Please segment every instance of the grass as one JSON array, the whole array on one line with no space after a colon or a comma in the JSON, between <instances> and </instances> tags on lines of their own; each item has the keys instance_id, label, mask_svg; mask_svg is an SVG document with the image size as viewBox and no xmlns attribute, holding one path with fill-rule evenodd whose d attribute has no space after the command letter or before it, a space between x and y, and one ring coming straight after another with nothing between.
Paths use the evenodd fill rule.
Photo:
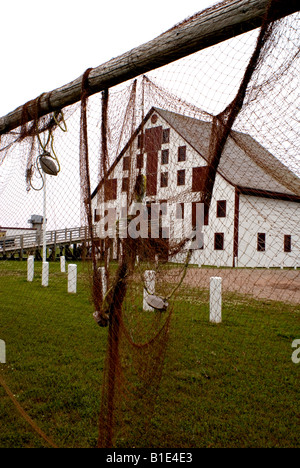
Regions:
<instances>
[{"instance_id":1,"label":"grass","mask_svg":"<svg viewBox=\"0 0 300 468\"><path fill-rule=\"evenodd\" d=\"M147 433L140 433L138 426L139 401L134 402L125 420L124 427L117 435L116 447L190 448L197 447L299 447L298 433L300 412L299 395L299 365L292 363L292 341L300 336L299 323L300 307L272 301L259 301L234 294L224 295L223 324L211 325L208 319L208 292L184 287L174 302L174 310L163 375L152 420ZM41 265L37 261L34 283L26 283L26 263L3 261L0 265L0 338L7 343L7 364L0 364L1 374L19 402L30 416L59 447L95 447L97 443L101 388L108 330L97 327L92 318L93 310L89 300L88 279L86 267L78 263L78 291L76 295L67 294L66 274L60 273L58 263L50 263L50 282L48 288L41 288ZM37 447L47 446L20 416L4 390L0 386L0 448ZM141 302L141 295L136 291L135 302Z\"/></svg>"}]
</instances>

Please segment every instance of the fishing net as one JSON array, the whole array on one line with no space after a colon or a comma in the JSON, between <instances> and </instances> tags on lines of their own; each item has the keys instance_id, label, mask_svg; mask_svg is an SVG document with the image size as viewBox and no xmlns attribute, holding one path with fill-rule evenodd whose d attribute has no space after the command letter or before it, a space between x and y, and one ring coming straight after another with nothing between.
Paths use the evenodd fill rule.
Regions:
<instances>
[{"instance_id":1,"label":"fishing net","mask_svg":"<svg viewBox=\"0 0 300 468\"><path fill-rule=\"evenodd\" d=\"M235 404L229 397L231 378L239 389L246 378L253 384L252 375L247 375L249 362L246 357L256 363L249 371L257 375L264 374L264 364L259 362L266 353L269 357L267 369L280 359L280 375L276 375L270 394L277 387L290 397L279 399L291 418L281 433L272 426L273 438L267 442L263 431L257 445L296 445L293 436L286 435L297 425L297 404L294 385L298 369L290 359L292 341L297 338L299 320L299 226L300 179L299 179L299 13L273 22L273 3L262 20L262 27L199 52L94 95L89 87L90 68L82 75L81 102L39 118L40 98L35 101L36 118L28 120L27 105L23 107L22 126L2 136L0 150L1 229L2 280L9 276L4 267L11 260L33 257L50 261L50 290L51 290L51 262L61 257L80 265L80 293L89 297L89 312L79 311L88 329L92 329L90 348L80 360L78 356L77 380L91 375L100 396L100 380L102 391L98 408L94 401L85 402L97 414L97 443L85 440L78 443L100 447L193 447L255 444L251 434L247 436L245 426L250 421L240 413L231 426L231 435L224 439L210 428L224 428L233 412L250 413L250 386L246 394L233 391ZM45 187L47 188L47 225L40 219L40 231L20 229L32 214L45 210ZM33 309L26 289L31 286L26 281L18 298L24 308ZM6 368L5 375L13 386L30 388L30 382L14 381L13 372ZM3 339L9 340L9 308L4 308ZM101 335L102 348L101 372L94 344ZM73 445L65 434L65 440L53 427L52 436L60 439L61 444ZM48 241L44 255L41 254L43 229ZM63 424L51 407L55 428ZM62 299L52 291L49 306ZM222 401L222 411L212 406L216 397ZM69 415L74 409L71 403L64 405ZM26 392L23 401L33 411ZM55 273L57 281L63 281L62 273ZM64 314L76 303L66 304ZM69 354L67 343L60 353ZM255 347L256 339L261 334L262 342ZM86 382L85 392L91 392L90 383ZM268 376L260 376L267 387ZM217 356L218 347L223 347L223 354ZM97 367L87 367L87 360ZM282 371L289 383L282 381ZM95 427L95 416L89 417ZM281 317L283 307L287 319Z\"/></svg>"}]
</instances>

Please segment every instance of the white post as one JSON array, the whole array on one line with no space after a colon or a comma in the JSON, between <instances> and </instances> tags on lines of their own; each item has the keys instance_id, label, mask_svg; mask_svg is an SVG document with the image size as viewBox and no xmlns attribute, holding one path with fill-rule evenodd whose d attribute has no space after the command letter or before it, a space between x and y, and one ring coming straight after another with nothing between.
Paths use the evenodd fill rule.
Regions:
<instances>
[{"instance_id":1,"label":"white post","mask_svg":"<svg viewBox=\"0 0 300 468\"><path fill-rule=\"evenodd\" d=\"M34 277L34 256L30 255L27 260L27 280L28 282L32 282Z\"/></svg>"},{"instance_id":2,"label":"white post","mask_svg":"<svg viewBox=\"0 0 300 468\"><path fill-rule=\"evenodd\" d=\"M47 262L43 262L42 265L42 286L47 287L48 287L49 283L49 263Z\"/></svg>"},{"instance_id":3,"label":"white post","mask_svg":"<svg viewBox=\"0 0 300 468\"><path fill-rule=\"evenodd\" d=\"M6 364L6 345L4 341L2 340L0 340L0 363L2 364Z\"/></svg>"},{"instance_id":4,"label":"white post","mask_svg":"<svg viewBox=\"0 0 300 468\"><path fill-rule=\"evenodd\" d=\"M146 288L144 288L143 297L143 310L146 311L155 311L152 307L148 305L147 301L149 293L151 295L155 294L155 283L156 275L155 271L151 270L147 270L144 275L144 279Z\"/></svg>"},{"instance_id":5,"label":"white post","mask_svg":"<svg viewBox=\"0 0 300 468\"><path fill-rule=\"evenodd\" d=\"M222 321L222 278L218 277L211 277L210 280L210 322L215 323L221 323Z\"/></svg>"},{"instance_id":6,"label":"white post","mask_svg":"<svg viewBox=\"0 0 300 468\"><path fill-rule=\"evenodd\" d=\"M60 268L62 273L65 273L66 271L66 267L65 256L61 256L60 259Z\"/></svg>"},{"instance_id":7,"label":"white post","mask_svg":"<svg viewBox=\"0 0 300 468\"><path fill-rule=\"evenodd\" d=\"M68 292L71 293L76 293L77 291L77 265L73 264L70 264L68 267Z\"/></svg>"},{"instance_id":8,"label":"white post","mask_svg":"<svg viewBox=\"0 0 300 468\"><path fill-rule=\"evenodd\" d=\"M101 281L102 285L102 289L103 297L106 295L107 289L107 280L106 276L105 267L99 267L98 271L100 272Z\"/></svg>"},{"instance_id":9,"label":"white post","mask_svg":"<svg viewBox=\"0 0 300 468\"><path fill-rule=\"evenodd\" d=\"M43 258L43 262L45 262L47 261L46 254L46 236L47 220L46 215L47 217L47 208L46 203L47 199L46 188L46 180L47 178L45 172L44 175L44 182L43 201Z\"/></svg>"}]
</instances>

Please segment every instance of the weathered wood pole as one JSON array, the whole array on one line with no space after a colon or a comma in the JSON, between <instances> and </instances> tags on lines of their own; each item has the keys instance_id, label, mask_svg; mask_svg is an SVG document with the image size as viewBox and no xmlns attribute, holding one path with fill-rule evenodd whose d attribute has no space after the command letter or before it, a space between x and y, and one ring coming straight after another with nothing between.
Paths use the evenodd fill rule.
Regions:
<instances>
[{"instance_id":1,"label":"weathered wood pole","mask_svg":"<svg viewBox=\"0 0 300 468\"><path fill-rule=\"evenodd\" d=\"M89 93L91 95L116 85L201 50L241 34L260 27L270 0L233 0L229 2L223 2L201 12L172 28L156 38L134 49L95 68L90 72L88 81ZM61 87L39 97L38 117L48 114L80 101L81 95L82 76ZM278 19L299 11L299 0L273 0L273 18ZM22 122L23 105L0 119L0 135L8 132L20 126ZM27 104L27 121L33 120L37 113L36 98Z\"/></svg>"}]
</instances>

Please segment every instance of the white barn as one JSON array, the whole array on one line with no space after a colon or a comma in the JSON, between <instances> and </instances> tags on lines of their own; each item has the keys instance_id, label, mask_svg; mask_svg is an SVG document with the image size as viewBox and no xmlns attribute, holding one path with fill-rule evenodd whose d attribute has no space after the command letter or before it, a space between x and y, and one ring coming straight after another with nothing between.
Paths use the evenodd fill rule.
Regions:
<instances>
[{"instance_id":1,"label":"white barn","mask_svg":"<svg viewBox=\"0 0 300 468\"><path fill-rule=\"evenodd\" d=\"M200 265L252 267L291 267L300 266L300 179L288 168L249 135L233 131L226 144L217 173L209 212L205 214L203 233L203 248L194 250L191 262ZM211 123L156 108L152 108L109 170L105 196L103 179L92 195L94 219L100 237L104 237L105 210L110 209L114 211L116 220L122 219L121 207L126 206L128 188L134 186L137 178L143 176L146 181L146 192L143 202L147 205L154 203L167 203L167 212L163 213L169 237L179 239L184 237L184 229L194 224L196 205L199 200L203 186L203 177L208 164L208 153L211 129ZM186 254L182 253L169 261L183 261Z\"/></svg>"}]
</instances>

